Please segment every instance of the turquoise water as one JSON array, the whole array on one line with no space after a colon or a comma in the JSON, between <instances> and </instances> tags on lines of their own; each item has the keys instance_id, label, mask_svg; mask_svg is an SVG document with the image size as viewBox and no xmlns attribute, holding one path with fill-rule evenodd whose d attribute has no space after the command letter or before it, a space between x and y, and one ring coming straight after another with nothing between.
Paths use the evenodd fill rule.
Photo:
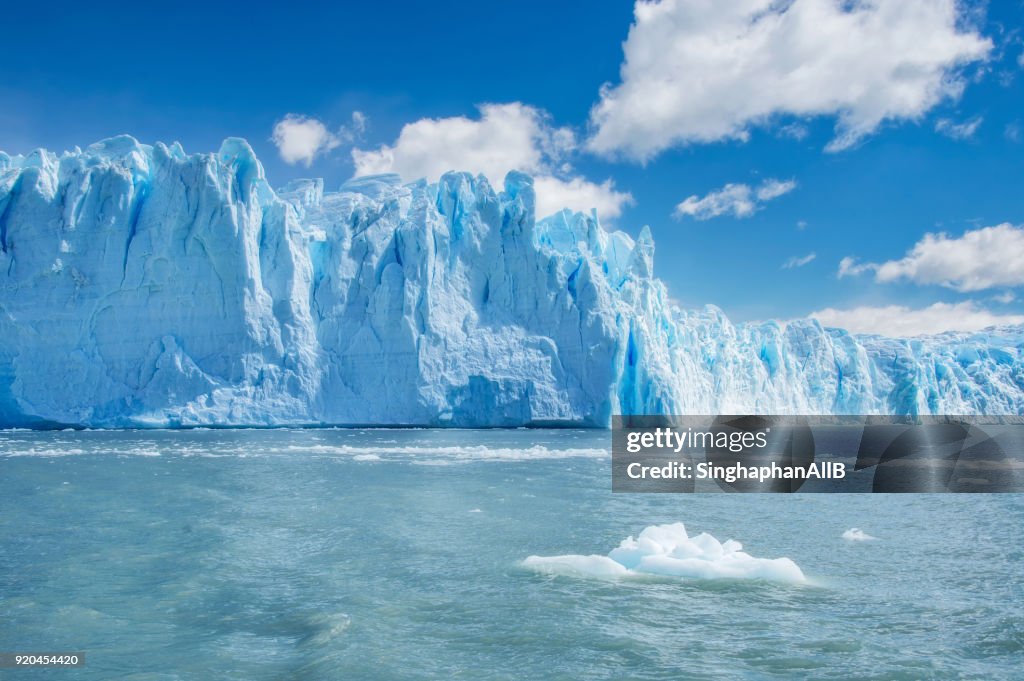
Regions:
<instances>
[{"instance_id":1,"label":"turquoise water","mask_svg":"<svg viewBox=\"0 0 1024 681\"><path fill-rule=\"evenodd\" d=\"M1024 588L1022 584L1024 501L1019 495L612 495L607 433L592 431L249 431L0 433L0 651L85 651L85 668L0 672L2 678L77 679L497 679L1021 678L1024 664ZM754 557L791 557L810 580L801 586L755 581L651 579L622 581L538 574L519 564L529 555L603 554L650 525L679 521L690 531L737 539ZM878 539L847 542L840 535L855 526Z\"/></svg>"}]
</instances>

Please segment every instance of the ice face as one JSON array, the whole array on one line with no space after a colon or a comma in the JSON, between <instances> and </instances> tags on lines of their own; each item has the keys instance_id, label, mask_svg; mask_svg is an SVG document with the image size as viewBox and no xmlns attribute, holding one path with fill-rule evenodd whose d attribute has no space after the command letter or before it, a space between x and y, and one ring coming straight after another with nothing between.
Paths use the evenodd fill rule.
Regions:
<instances>
[{"instance_id":1,"label":"ice face","mask_svg":"<svg viewBox=\"0 0 1024 681\"><path fill-rule=\"evenodd\" d=\"M404 184L394 175L363 177L327 192L319 180L296 181L274 192L250 146L242 139L227 139L216 154L186 154L179 144L148 146L125 135L59 155L44 151L0 159L0 414L0 425L169 426L179 425L374 424L493 426L570 423L605 427L614 413L889 413L1024 414L1024 331L1020 328L910 340L855 336L810 322L734 326L717 308L685 312L671 304L664 285L654 277L654 243L646 227L637 239L602 228L594 216L566 211L536 222L532 178L513 171L499 192L482 177L449 172L436 184Z\"/></svg>"}]
</instances>

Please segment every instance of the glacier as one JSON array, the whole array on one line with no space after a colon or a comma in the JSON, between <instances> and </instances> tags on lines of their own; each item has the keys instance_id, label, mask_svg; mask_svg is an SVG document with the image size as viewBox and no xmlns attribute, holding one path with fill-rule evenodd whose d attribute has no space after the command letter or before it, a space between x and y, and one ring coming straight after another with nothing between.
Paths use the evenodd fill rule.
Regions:
<instances>
[{"instance_id":1,"label":"glacier","mask_svg":"<svg viewBox=\"0 0 1024 681\"><path fill-rule=\"evenodd\" d=\"M512 171L499 191L483 177L452 171L435 183L403 183L394 174L356 178L329 192L320 180L295 181L275 191L248 142L232 137L215 153L187 154L179 143L149 145L121 136L59 154L43 150L0 159L0 427L127 427L335 425L511 426L568 425L607 427L613 414L1023 414L1024 410L1024 326L910 339L858 336L808 320L733 325L719 309L682 310L654 274L654 242L647 227L636 237L602 228L595 215L564 211L537 221L532 178Z\"/></svg>"}]
</instances>

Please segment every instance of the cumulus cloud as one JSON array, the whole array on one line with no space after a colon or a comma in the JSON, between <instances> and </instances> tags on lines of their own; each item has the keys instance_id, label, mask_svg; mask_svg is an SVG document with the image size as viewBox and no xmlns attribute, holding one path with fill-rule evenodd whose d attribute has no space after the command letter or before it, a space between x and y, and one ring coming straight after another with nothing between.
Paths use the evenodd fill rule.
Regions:
<instances>
[{"instance_id":1,"label":"cumulus cloud","mask_svg":"<svg viewBox=\"0 0 1024 681\"><path fill-rule=\"evenodd\" d=\"M566 128L551 128L538 109L519 103L487 104L480 107L480 116L477 120L461 116L436 119L426 118L404 125L395 143L368 151L354 149L352 154L358 176L394 171L411 180L422 178L436 179L450 170L464 170L485 175L490 180L500 182L511 168L533 173L543 167L546 153L556 157L575 144L573 132Z\"/></svg>"},{"instance_id":2,"label":"cumulus cloud","mask_svg":"<svg viewBox=\"0 0 1024 681\"><path fill-rule=\"evenodd\" d=\"M350 126L342 126L336 131L330 131L323 122L313 117L297 114L289 113L275 124L271 139L278 148L281 158L289 164L303 163L308 168L316 157L355 139L365 130L366 118L361 112L356 111L352 114Z\"/></svg>"},{"instance_id":3,"label":"cumulus cloud","mask_svg":"<svg viewBox=\"0 0 1024 681\"><path fill-rule=\"evenodd\" d=\"M453 170L482 174L498 189L509 170L519 170L534 175L539 217L565 207L585 211L595 208L603 219L612 219L620 215L624 206L632 202L631 194L616 190L611 179L596 184L574 173L565 160L578 148L576 136L570 128L552 126L547 115L533 106L515 103L481 105L478 119L460 116L436 119L426 118L405 125L394 143L371 150L353 149L352 154L357 176L395 171L409 182L423 177L433 182L446 172Z\"/></svg>"},{"instance_id":4,"label":"cumulus cloud","mask_svg":"<svg viewBox=\"0 0 1024 681\"><path fill-rule=\"evenodd\" d=\"M756 187L740 183L731 183L702 197L691 195L676 206L674 213L677 218L690 217L699 220L705 220L728 214L738 218L750 217L762 207L764 203L779 197L795 189L798 184L793 180L780 180L769 178Z\"/></svg>"},{"instance_id":5,"label":"cumulus cloud","mask_svg":"<svg viewBox=\"0 0 1024 681\"><path fill-rule=\"evenodd\" d=\"M954 140L963 140L973 138L983 121L983 117L978 116L958 124L947 118L943 118L938 120L935 126L936 131Z\"/></svg>"},{"instance_id":6,"label":"cumulus cloud","mask_svg":"<svg viewBox=\"0 0 1024 681\"><path fill-rule=\"evenodd\" d=\"M966 231L961 237L955 238L943 233L927 234L901 259L878 263L858 264L854 258L844 258L840 263L838 277L856 275L873 270L877 282L907 280L918 284L941 285L964 293L998 287L1014 287L1024 285L1024 227L1004 223L999 225Z\"/></svg>"},{"instance_id":7,"label":"cumulus cloud","mask_svg":"<svg viewBox=\"0 0 1024 681\"><path fill-rule=\"evenodd\" d=\"M973 332L992 326L1024 324L1024 315L999 315L983 308L971 301L956 303L936 303L928 307L916 309L900 305L878 306L863 306L846 309L825 308L807 315L816 319L825 326L843 328L855 333L878 334L894 337L908 337L937 334L947 331Z\"/></svg>"},{"instance_id":8,"label":"cumulus cloud","mask_svg":"<svg viewBox=\"0 0 1024 681\"><path fill-rule=\"evenodd\" d=\"M794 256L788 259L782 266L783 269L792 269L802 267L816 259L816 253L812 252L802 257Z\"/></svg>"},{"instance_id":9,"label":"cumulus cloud","mask_svg":"<svg viewBox=\"0 0 1024 681\"><path fill-rule=\"evenodd\" d=\"M631 193L616 191L613 182L609 179L599 184L591 182L580 177L573 177L567 180L551 176L540 175L534 178L537 200L536 211L538 216L550 215L564 208L584 212L595 210L601 218L611 220L621 215L623 207L634 203Z\"/></svg>"},{"instance_id":10,"label":"cumulus cloud","mask_svg":"<svg viewBox=\"0 0 1024 681\"><path fill-rule=\"evenodd\" d=\"M726 2L707 0L637 1L634 21L625 44L619 85L605 84L589 118L594 132L587 145L594 152L646 160L671 146L748 138L750 127L786 117L837 116L836 135L826 148L833 151L849 148L886 121L917 119L943 100L959 98L966 84L959 72L964 65L987 59L994 44L966 25L958 0L881 0L848 2L837 0L734 0Z\"/></svg>"}]
</instances>

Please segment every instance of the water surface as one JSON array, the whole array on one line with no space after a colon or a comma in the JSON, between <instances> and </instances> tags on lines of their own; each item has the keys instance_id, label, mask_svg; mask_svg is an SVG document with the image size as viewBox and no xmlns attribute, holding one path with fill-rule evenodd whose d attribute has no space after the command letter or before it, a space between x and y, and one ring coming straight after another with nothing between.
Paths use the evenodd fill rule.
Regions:
<instances>
[{"instance_id":1,"label":"water surface","mask_svg":"<svg viewBox=\"0 0 1024 681\"><path fill-rule=\"evenodd\" d=\"M1019 495L612 495L608 433L598 431L214 430L117 432L0 432L0 650L85 651L88 664L79 670L0 671L1 678L114 679L500 679L1019 678L1024 661L1024 590L1021 573L1024 502ZM811 580L806 586L730 580L607 580L537 574L519 564L529 555L604 554L646 526L679 521L693 532L738 539L753 556L792 558ZM877 540L845 541L843 533L856 526Z\"/></svg>"}]
</instances>

